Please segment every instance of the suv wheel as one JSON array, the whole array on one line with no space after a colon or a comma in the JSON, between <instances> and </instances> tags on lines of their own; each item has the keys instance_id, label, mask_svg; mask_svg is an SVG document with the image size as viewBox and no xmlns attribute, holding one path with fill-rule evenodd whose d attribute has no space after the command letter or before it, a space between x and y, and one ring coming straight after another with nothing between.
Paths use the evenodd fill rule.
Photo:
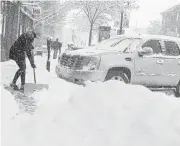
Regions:
<instances>
[{"instance_id":1,"label":"suv wheel","mask_svg":"<svg viewBox=\"0 0 180 146\"><path fill-rule=\"evenodd\" d=\"M178 97L180 97L180 82L179 82L176 88L175 96Z\"/></svg>"},{"instance_id":2,"label":"suv wheel","mask_svg":"<svg viewBox=\"0 0 180 146\"><path fill-rule=\"evenodd\" d=\"M105 80L107 81L108 80L114 80L123 81L125 83L129 83L129 79L127 75L125 75L127 74L122 71L112 71L108 72L108 73Z\"/></svg>"}]
</instances>

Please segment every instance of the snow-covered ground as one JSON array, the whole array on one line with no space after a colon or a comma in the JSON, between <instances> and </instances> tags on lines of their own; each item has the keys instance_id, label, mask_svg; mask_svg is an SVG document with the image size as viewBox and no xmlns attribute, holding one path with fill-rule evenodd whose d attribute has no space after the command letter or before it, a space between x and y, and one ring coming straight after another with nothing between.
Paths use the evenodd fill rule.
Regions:
<instances>
[{"instance_id":1,"label":"snow-covered ground","mask_svg":"<svg viewBox=\"0 0 180 146\"><path fill-rule=\"evenodd\" d=\"M1 63L1 81L2 121L2 146L10 146L14 145L21 146L180 146L180 99L171 96L167 96L163 93L155 93L146 88L141 86L129 85L115 81L111 81L103 83L92 83L88 82L86 87L76 85L57 78L55 74L55 66L58 60L52 60L51 65L51 73L47 72L46 67L46 60L47 56L43 57L35 57L37 68L36 70L37 84L33 86L33 72L27 60L27 83L29 84L28 88L36 88L35 86L42 86L41 90L32 94L36 103L36 111L32 114L21 111L13 96L3 88L2 84L9 84L17 68L14 62L10 61ZM23 99L28 101L30 99Z\"/></svg>"}]
</instances>

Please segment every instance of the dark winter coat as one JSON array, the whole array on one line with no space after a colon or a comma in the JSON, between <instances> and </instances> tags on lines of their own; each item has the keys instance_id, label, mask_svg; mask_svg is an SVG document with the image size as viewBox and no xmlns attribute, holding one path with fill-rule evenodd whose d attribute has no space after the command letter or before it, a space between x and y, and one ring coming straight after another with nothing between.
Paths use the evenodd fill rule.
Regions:
<instances>
[{"instance_id":1,"label":"dark winter coat","mask_svg":"<svg viewBox=\"0 0 180 146\"><path fill-rule=\"evenodd\" d=\"M52 44L51 40L47 39L47 44L48 56L48 61L50 59L50 55L51 47L51 42Z\"/></svg>"},{"instance_id":2,"label":"dark winter coat","mask_svg":"<svg viewBox=\"0 0 180 146\"><path fill-rule=\"evenodd\" d=\"M23 60L25 60L26 55L26 53L29 59L31 64L34 64L34 61L33 56L31 52L32 48L33 50L34 48L32 44L36 35L34 32L29 33L28 31L27 33L25 33L19 36L19 37L14 43L11 47L10 49L9 56L10 59L18 61Z\"/></svg>"},{"instance_id":3,"label":"dark winter coat","mask_svg":"<svg viewBox=\"0 0 180 146\"><path fill-rule=\"evenodd\" d=\"M56 40L53 44L53 48L56 50L61 50L62 45L63 44L57 41Z\"/></svg>"},{"instance_id":4,"label":"dark winter coat","mask_svg":"<svg viewBox=\"0 0 180 146\"><path fill-rule=\"evenodd\" d=\"M51 42L52 44L51 40L47 39L47 48L50 48L51 46Z\"/></svg>"}]
</instances>

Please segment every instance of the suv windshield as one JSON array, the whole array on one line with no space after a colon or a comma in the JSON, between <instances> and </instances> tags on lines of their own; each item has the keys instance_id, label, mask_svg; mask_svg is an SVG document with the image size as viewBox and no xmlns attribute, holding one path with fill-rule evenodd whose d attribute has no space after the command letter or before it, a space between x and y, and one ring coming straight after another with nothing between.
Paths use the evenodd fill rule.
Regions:
<instances>
[{"instance_id":1,"label":"suv windshield","mask_svg":"<svg viewBox=\"0 0 180 146\"><path fill-rule=\"evenodd\" d=\"M118 38L114 39L111 39L105 40L100 43L98 43L98 44L94 46L94 48L99 49L108 49L111 45L120 41L121 40L123 39L121 38L116 39Z\"/></svg>"},{"instance_id":2,"label":"suv windshield","mask_svg":"<svg viewBox=\"0 0 180 146\"><path fill-rule=\"evenodd\" d=\"M140 39L132 38L122 38L120 39L107 40L100 43L95 46L96 49L110 50L119 51L123 51L127 49L131 48L132 45L134 49L135 48L139 45L140 41Z\"/></svg>"}]
</instances>

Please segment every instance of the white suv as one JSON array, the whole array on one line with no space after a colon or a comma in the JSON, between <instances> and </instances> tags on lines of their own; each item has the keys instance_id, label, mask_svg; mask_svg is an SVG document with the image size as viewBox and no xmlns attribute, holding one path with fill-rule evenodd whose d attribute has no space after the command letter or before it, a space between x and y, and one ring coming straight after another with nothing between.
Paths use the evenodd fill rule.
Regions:
<instances>
[{"instance_id":1,"label":"white suv","mask_svg":"<svg viewBox=\"0 0 180 146\"><path fill-rule=\"evenodd\" d=\"M59 58L58 63L56 67L56 72L59 77L69 80L76 81L82 81L86 80L95 81L106 81L112 79L123 81L126 83L137 84L143 85L147 87L155 88L168 87L168 88L175 87L176 89L176 93L179 97L180 93L180 39L173 37L149 35L140 35L138 36L120 36L116 38L106 40L92 47L85 48L81 50L71 51L64 52Z\"/></svg>"}]
</instances>

